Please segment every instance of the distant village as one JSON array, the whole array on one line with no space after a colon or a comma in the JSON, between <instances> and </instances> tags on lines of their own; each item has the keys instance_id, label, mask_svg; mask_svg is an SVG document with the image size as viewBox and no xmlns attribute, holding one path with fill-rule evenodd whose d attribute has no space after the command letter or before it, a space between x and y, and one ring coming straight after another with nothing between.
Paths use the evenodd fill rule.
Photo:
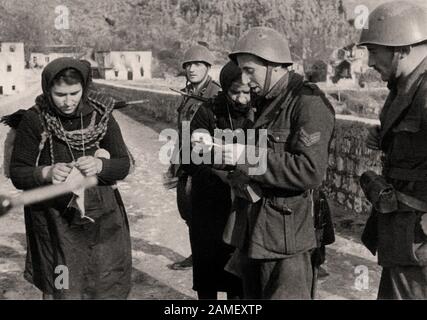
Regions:
<instances>
[{"instance_id":1,"label":"distant village","mask_svg":"<svg viewBox=\"0 0 427 320\"><path fill-rule=\"evenodd\" d=\"M73 46L49 46L41 48L35 48L30 52L29 59L25 59L24 43L18 42L0 42L0 95L12 95L21 92L25 90L25 69L43 69L49 62L61 57L72 57L89 61L91 65L93 78L112 80L128 80L151 79L152 51L101 51L88 54Z\"/></svg>"},{"instance_id":2,"label":"distant village","mask_svg":"<svg viewBox=\"0 0 427 320\"><path fill-rule=\"evenodd\" d=\"M82 51L82 49L74 46L49 46L41 48L33 48L25 60L24 44L19 42L0 42L0 95L11 95L25 90L25 69L41 69L52 60L61 57L72 57L89 61L92 67L92 77L96 79L117 80L136 80L152 78L152 51L100 51L88 53ZM329 61L301 61L295 58L294 70L303 75L310 81L330 86L338 85L342 87L364 87L365 83L362 75L368 71L368 55L366 49L357 47L354 43L346 47L336 49L332 54Z\"/></svg>"}]
</instances>

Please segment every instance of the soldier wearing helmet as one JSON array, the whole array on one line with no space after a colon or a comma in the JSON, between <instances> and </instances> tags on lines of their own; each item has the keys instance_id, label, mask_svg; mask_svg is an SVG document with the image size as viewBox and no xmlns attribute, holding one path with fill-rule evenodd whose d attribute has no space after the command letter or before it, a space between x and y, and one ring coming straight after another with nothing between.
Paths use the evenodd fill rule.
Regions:
<instances>
[{"instance_id":1,"label":"soldier wearing helmet","mask_svg":"<svg viewBox=\"0 0 427 320\"><path fill-rule=\"evenodd\" d=\"M369 52L369 65L380 73L383 81L387 81L390 92L379 118L382 125L370 128L366 143L369 148L382 151L385 156L383 162L383 177L394 187L399 200L398 209L391 213L383 214L374 208L365 228L362 239L365 244L374 254L378 251L378 263L383 267L378 295L378 299L427 299L427 213L427 147L426 143L427 129L427 8L409 2L395 1L378 6L369 16L368 29L363 29L359 45L366 46Z\"/></svg>"},{"instance_id":2,"label":"soldier wearing helmet","mask_svg":"<svg viewBox=\"0 0 427 320\"><path fill-rule=\"evenodd\" d=\"M209 71L214 62L214 57L207 47L196 45L189 48L185 53L181 65L185 72L187 83L185 88L181 90L184 93L205 98L210 98L215 96L221 88L209 75ZM179 213L186 223L190 226L191 212L191 203L190 199L191 189L191 178L178 166L172 165L169 171L174 171L173 175L178 177L177 192L177 204ZM180 135L182 131L182 123L185 121L190 121L202 103L202 101L189 96L183 96L178 111L178 128ZM191 268L192 264L192 257L190 256L182 261L172 264L171 268L177 270ZM179 145L175 150L180 150Z\"/></svg>"},{"instance_id":3,"label":"soldier wearing helmet","mask_svg":"<svg viewBox=\"0 0 427 320\"><path fill-rule=\"evenodd\" d=\"M260 195L260 200L237 197L235 205L237 209L235 219L230 219L226 228L227 242L238 249L230 262L233 271L243 276L244 298L253 299L309 299L314 296L313 287L315 280L311 258L311 251L317 246L312 211L313 206L312 191L320 186L326 173L328 154L328 148L334 126L334 110L318 87L304 81L302 76L287 69L293 63L286 38L275 30L263 27L256 27L251 29L238 40L230 58L237 63L242 71L242 82L249 85L255 97L256 114L253 127L260 136L266 132L266 145L261 145L261 136L256 146L260 151L265 150L265 164L260 171L251 170L260 164L253 164L240 157L236 162L235 145L226 145L220 151L224 160L232 166L232 171L229 175L230 184L241 189L248 185ZM249 157L250 148L242 146L245 150L242 154Z\"/></svg>"}]
</instances>

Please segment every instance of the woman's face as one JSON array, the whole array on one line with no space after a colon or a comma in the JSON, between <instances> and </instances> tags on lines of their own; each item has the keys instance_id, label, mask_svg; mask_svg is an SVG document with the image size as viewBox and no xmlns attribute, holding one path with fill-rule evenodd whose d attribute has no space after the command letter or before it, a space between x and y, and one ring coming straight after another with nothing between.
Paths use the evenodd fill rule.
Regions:
<instances>
[{"instance_id":1,"label":"woman's face","mask_svg":"<svg viewBox=\"0 0 427 320\"><path fill-rule=\"evenodd\" d=\"M83 93L83 89L81 83L74 84L70 85L62 81L58 83L55 83L51 89L51 93L52 99L56 107L63 113L68 115L73 114L76 110L80 102Z\"/></svg>"},{"instance_id":2,"label":"woman's face","mask_svg":"<svg viewBox=\"0 0 427 320\"><path fill-rule=\"evenodd\" d=\"M250 89L249 85L245 84L244 84L240 81L234 81L231 86L227 92L227 94L231 100L238 104L239 105L245 105L249 103L251 98L250 95Z\"/></svg>"}]
</instances>

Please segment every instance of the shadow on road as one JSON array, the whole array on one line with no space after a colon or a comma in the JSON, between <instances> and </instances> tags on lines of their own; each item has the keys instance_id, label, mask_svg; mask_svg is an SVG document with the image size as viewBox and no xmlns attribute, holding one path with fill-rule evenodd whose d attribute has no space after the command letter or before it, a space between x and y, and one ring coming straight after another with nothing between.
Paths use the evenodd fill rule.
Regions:
<instances>
[{"instance_id":1,"label":"shadow on road","mask_svg":"<svg viewBox=\"0 0 427 320\"><path fill-rule=\"evenodd\" d=\"M156 300L159 299L166 300L170 300L174 299L179 300L187 300L194 299L176 290L143 272L133 268L132 273L132 289L128 299Z\"/></svg>"}]
</instances>

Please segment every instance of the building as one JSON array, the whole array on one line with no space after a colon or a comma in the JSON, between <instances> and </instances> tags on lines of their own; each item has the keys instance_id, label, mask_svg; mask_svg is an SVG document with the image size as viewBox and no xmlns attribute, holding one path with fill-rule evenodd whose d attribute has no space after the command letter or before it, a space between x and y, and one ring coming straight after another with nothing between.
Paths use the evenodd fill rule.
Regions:
<instances>
[{"instance_id":1,"label":"building","mask_svg":"<svg viewBox=\"0 0 427 320\"><path fill-rule=\"evenodd\" d=\"M21 92L25 89L25 67L24 44L16 42L0 42L0 95L10 95L15 94Z\"/></svg>"},{"instance_id":2,"label":"building","mask_svg":"<svg viewBox=\"0 0 427 320\"><path fill-rule=\"evenodd\" d=\"M152 51L100 51L95 53L95 59L98 64L99 73L101 78L108 80L128 80L151 79L152 75L151 71L152 57Z\"/></svg>"},{"instance_id":3,"label":"building","mask_svg":"<svg viewBox=\"0 0 427 320\"><path fill-rule=\"evenodd\" d=\"M50 62L56 59L61 57L65 57L80 58L83 54L80 48L72 46L62 45L58 45L56 46L48 46L41 48L35 48L31 53L29 63L30 68L43 68Z\"/></svg>"},{"instance_id":4,"label":"building","mask_svg":"<svg viewBox=\"0 0 427 320\"><path fill-rule=\"evenodd\" d=\"M354 85L356 85L361 75L369 70L368 61L368 52L366 48L356 46L355 44L350 44L348 46L334 50L331 57L331 65L333 69L331 79L328 78L328 80L332 80L333 83L337 83L341 79L348 79L352 81Z\"/></svg>"}]
</instances>

